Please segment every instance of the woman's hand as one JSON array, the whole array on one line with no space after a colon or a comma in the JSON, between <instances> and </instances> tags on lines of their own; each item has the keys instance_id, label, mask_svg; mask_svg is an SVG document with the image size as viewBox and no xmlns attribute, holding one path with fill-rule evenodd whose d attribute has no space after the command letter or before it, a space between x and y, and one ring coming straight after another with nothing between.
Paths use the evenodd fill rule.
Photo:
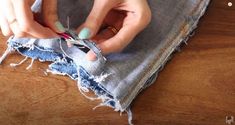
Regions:
<instances>
[{"instance_id":1,"label":"woman's hand","mask_svg":"<svg viewBox=\"0 0 235 125\"><path fill-rule=\"evenodd\" d=\"M48 38L57 37L57 34L54 32L64 32L64 28L60 22L58 22L57 11L57 0L43 0L42 6L42 10L41 14L34 14L31 9L32 4L36 1L34 0L0 0L0 24L3 35L8 36L13 35L13 33L16 37L20 37L41 38ZM34 20L39 16L43 19L41 23L40 24L38 20ZM45 25L46 27L42 26ZM34 16L37 15L36 17Z\"/></svg>"},{"instance_id":2,"label":"woman's hand","mask_svg":"<svg viewBox=\"0 0 235 125\"><path fill-rule=\"evenodd\" d=\"M92 11L91 12L83 25L78 28L79 34L79 39L85 39L90 38L94 40L98 45L101 49L103 54L107 54L120 51L130 43L138 33L144 29L149 23L151 19L151 12L148 4L146 0L95 0ZM96 58L94 52L90 51L87 55L88 60L95 60Z\"/></svg>"}]
</instances>

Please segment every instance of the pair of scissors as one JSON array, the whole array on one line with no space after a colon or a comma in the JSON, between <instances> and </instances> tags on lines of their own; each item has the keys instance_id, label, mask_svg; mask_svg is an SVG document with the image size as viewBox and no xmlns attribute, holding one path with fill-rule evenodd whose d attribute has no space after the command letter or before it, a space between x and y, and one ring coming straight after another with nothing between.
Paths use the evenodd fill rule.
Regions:
<instances>
[{"instance_id":1,"label":"pair of scissors","mask_svg":"<svg viewBox=\"0 0 235 125\"><path fill-rule=\"evenodd\" d=\"M90 50L86 45L82 44L83 42L81 41L83 40L78 38L76 33L72 31L68 30L63 33L57 33L59 36L67 42L68 42L77 47L81 50L86 53Z\"/></svg>"}]
</instances>

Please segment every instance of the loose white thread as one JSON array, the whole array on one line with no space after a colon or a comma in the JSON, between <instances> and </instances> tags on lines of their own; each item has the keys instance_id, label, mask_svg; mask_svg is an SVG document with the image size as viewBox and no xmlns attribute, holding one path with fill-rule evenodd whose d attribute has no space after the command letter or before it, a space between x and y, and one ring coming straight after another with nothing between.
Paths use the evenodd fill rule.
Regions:
<instances>
[{"instance_id":1,"label":"loose white thread","mask_svg":"<svg viewBox=\"0 0 235 125\"><path fill-rule=\"evenodd\" d=\"M59 42L60 44L60 48L64 55L70 58L71 58L64 50L62 47L62 42L61 38Z\"/></svg>"},{"instance_id":2,"label":"loose white thread","mask_svg":"<svg viewBox=\"0 0 235 125\"><path fill-rule=\"evenodd\" d=\"M47 69L46 72L48 73L52 73L53 74L65 76L66 74L67 73L62 73L55 70L53 70Z\"/></svg>"},{"instance_id":3,"label":"loose white thread","mask_svg":"<svg viewBox=\"0 0 235 125\"><path fill-rule=\"evenodd\" d=\"M120 116L122 116L123 111L122 113L120 110Z\"/></svg>"},{"instance_id":4,"label":"loose white thread","mask_svg":"<svg viewBox=\"0 0 235 125\"><path fill-rule=\"evenodd\" d=\"M3 61L13 50L10 46L9 46L8 47L3 54L0 59L0 65Z\"/></svg>"},{"instance_id":5,"label":"loose white thread","mask_svg":"<svg viewBox=\"0 0 235 125\"><path fill-rule=\"evenodd\" d=\"M129 125L135 125L132 123L132 119L133 117L132 113L129 106L126 110L128 117L128 121Z\"/></svg>"},{"instance_id":6,"label":"loose white thread","mask_svg":"<svg viewBox=\"0 0 235 125\"><path fill-rule=\"evenodd\" d=\"M95 76L94 79L95 82L100 83L106 81L104 80L112 74L110 72L109 74L107 73L105 74L103 73L102 72L100 76Z\"/></svg>"},{"instance_id":7,"label":"loose white thread","mask_svg":"<svg viewBox=\"0 0 235 125\"><path fill-rule=\"evenodd\" d=\"M100 107L106 106L106 104L104 103L100 103L100 104L94 107L93 110L95 110Z\"/></svg>"},{"instance_id":8,"label":"loose white thread","mask_svg":"<svg viewBox=\"0 0 235 125\"><path fill-rule=\"evenodd\" d=\"M23 60L18 63L11 63L10 66L12 67L16 67L22 64L28 60L28 57L25 57Z\"/></svg>"},{"instance_id":9,"label":"loose white thread","mask_svg":"<svg viewBox=\"0 0 235 125\"><path fill-rule=\"evenodd\" d=\"M89 92L89 89L80 85L78 81L77 84L77 85L80 92L84 97L92 101L101 99L98 97L90 97L85 94L85 93Z\"/></svg>"},{"instance_id":10,"label":"loose white thread","mask_svg":"<svg viewBox=\"0 0 235 125\"><path fill-rule=\"evenodd\" d=\"M28 70L31 68L32 68L33 64L35 59L32 59L30 65L25 69Z\"/></svg>"},{"instance_id":11,"label":"loose white thread","mask_svg":"<svg viewBox=\"0 0 235 125\"><path fill-rule=\"evenodd\" d=\"M34 50L34 46L35 48L34 44L36 40L37 39L30 39L26 44L22 45L22 47L26 47L29 48L28 51Z\"/></svg>"},{"instance_id":12,"label":"loose white thread","mask_svg":"<svg viewBox=\"0 0 235 125\"><path fill-rule=\"evenodd\" d=\"M45 71L43 71L44 75L47 76L48 76L48 73Z\"/></svg>"}]
</instances>

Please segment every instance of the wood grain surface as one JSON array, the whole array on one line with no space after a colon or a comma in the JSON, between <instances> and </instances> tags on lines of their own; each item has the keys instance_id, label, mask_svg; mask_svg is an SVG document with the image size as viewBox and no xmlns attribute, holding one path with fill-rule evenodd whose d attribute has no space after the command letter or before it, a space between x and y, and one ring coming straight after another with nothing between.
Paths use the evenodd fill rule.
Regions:
<instances>
[{"instance_id":1,"label":"wood grain surface","mask_svg":"<svg viewBox=\"0 0 235 125\"><path fill-rule=\"evenodd\" d=\"M199 24L194 36L188 42L188 46L184 45L179 53L174 54L174 58L166 65L164 70L160 74L156 82L149 88L141 93L134 101L132 105L133 117L133 122L137 125L228 125L225 121L226 116L235 116L235 4L235 0L230 0L234 5L228 8L228 0L212 0L207 12ZM98 104L98 101L89 101L80 94L76 86L75 82L64 76L50 75L46 76L43 72L47 67L48 63L35 62L31 70L24 70L30 62L30 60L24 64L16 68L12 68L8 65L13 62L19 62L23 57L18 54L11 54L0 67L0 125L111 125L127 125L127 116L125 113L121 116L112 109L105 107L101 107L94 111L91 109ZM5 38L1 35L0 49L0 53L3 53L6 46Z\"/></svg>"}]
</instances>

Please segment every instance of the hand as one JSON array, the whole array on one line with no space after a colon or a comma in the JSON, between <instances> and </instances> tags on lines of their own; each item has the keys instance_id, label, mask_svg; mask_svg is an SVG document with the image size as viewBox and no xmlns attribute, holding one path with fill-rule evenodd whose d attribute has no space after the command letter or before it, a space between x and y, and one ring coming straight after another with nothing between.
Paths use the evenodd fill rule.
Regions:
<instances>
[{"instance_id":1,"label":"hand","mask_svg":"<svg viewBox=\"0 0 235 125\"><path fill-rule=\"evenodd\" d=\"M57 0L44 0L42 4L42 11L40 14L36 14L32 12L31 7L35 0L0 0L0 24L2 32L4 36L9 36L14 34L16 37L20 37L41 38L48 38L57 37L57 35L55 32L59 33L64 32L64 28L60 22L58 22L57 9ZM35 19L39 19L39 15L42 19L40 24L38 20Z\"/></svg>"},{"instance_id":2,"label":"hand","mask_svg":"<svg viewBox=\"0 0 235 125\"><path fill-rule=\"evenodd\" d=\"M151 12L148 4L146 0L95 0L94 3L93 8L91 12L87 18L84 24L78 28L79 34L79 39L85 39L90 38L94 40L98 45L101 49L103 54L107 54L120 51L124 49L134 38L134 37L148 25L151 19ZM87 59L93 61L91 60L96 60L96 56L93 51L89 51L87 55Z\"/></svg>"}]
</instances>

